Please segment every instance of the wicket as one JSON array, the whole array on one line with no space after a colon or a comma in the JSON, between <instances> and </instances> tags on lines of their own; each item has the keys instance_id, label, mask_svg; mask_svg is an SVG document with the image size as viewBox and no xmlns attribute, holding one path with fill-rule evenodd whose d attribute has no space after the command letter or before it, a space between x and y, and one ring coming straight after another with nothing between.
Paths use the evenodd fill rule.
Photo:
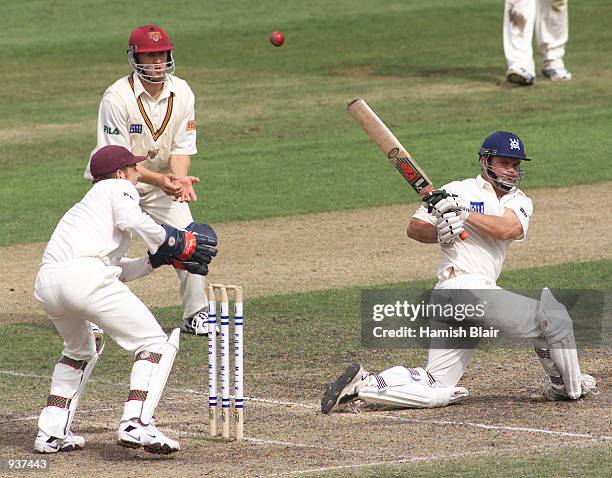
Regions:
<instances>
[{"instance_id":1,"label":"wicket","mask_svg":"<svg viewBox=\"0 0 612 478\"><path fill-rule=\"evenodd\" d=\"M218 433L217 393L217 344L216 335L217 313L215 290L220 290L221 295L220 310L220 326L221 348L220 352L221 372L221 435L223 439L230 439L230 337L230 322L228 290L234 290L234 406L235 440L242 440L244 433L244 407L243 330L243 289L237 285L209 284L208 291L209 312L208 317L208 356L209 360L208 369L209 423L209 433L211 437L217 437Z\"/></svg>"}]
</instances>

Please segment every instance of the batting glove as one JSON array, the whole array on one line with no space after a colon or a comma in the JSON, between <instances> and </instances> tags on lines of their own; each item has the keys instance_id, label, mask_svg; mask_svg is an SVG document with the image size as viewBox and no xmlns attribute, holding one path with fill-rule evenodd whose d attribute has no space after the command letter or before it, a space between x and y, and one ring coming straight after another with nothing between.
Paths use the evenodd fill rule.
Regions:
<instances>
[{"instance_id":1,"label":"batting glove","mask_svg":"<svg viewBox=\"0 0 612 478\"><path fill-rule=\"evenodd\" d=\"M450 195L443 199L442 199L432 206L429 212L439 219L445 214L449 212L456 212L463 222L467 219L470 213L470 206L469 202L455 195Z\"/></svg>"},{"instance_id":2,"label":"batting glove","mask_svg":"<svg viewBox=\"0 0 612 478\"><path fill-rule=\"evenodd\" d=\"M464 222L456 212L448 212L439 217L437 223L437 227L438 241L442 246L451 246L464 230Z\"/></svg>"}]
</instances>

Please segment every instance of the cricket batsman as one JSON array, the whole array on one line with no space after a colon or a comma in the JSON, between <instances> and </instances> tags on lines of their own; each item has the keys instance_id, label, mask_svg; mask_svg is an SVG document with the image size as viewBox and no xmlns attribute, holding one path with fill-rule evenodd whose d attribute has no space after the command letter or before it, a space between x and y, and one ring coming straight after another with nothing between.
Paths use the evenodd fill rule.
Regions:
<instances>
[{"instance_id":1,"label":"cricket batsman","mask_svg":"<svg viewBox=\"0 0 612 478\"><path fill-rule=\"evenodd\" d=\"M594 377L582 373L579 366L572 321L565 307L556 299L548 288L543 288L539 301L506 291L496 285L510 242L524 240L533 210L532 202L518 187L524 174L520 164L531 159L526 156L523 141L513 133L498 131L486 137L479 152L481 172L477 177L451 182L424 198L424 202L412 217L407 229L407 236L421 243L439 244L441 256L434 293L458 291L495 291L493 296L508 307L495 307L487 319L495 325L512 331L514 337L533 339L536 354L549 378L542 391L547 400L576 400L594 391L596 384ZM329 413L339 405L358 399L370 404L414 408L440 407L468 399L468 390L457 386L474 352L475 348L446 346L443 338L431 340L426 369L397 366L377 374L369 373L358 364L354 364L328 386L321 403L322 413ZM457 240L464 231L470 233L466 240Z\"/></svg>"}]
</instances>

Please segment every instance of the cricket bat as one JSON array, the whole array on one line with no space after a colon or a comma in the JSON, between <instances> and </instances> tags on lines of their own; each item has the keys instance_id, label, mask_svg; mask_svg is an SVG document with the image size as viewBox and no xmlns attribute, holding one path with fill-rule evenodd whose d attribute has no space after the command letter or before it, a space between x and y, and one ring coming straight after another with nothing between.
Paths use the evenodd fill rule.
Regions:
<instances>
[{"instance_id":1,"label":"cricket bat","mask_svg":"<svg viewBox=\"0 0 612 478\"><path fill-rule=\"evenodd\" d=\"M431 181L423 170L379 117L362 98L356 98L348 104L347 109L349 113L353 118L368 135L371 139L385 155L391 164L405 179L419 195L424 196L432 192L434 188ZM461 240L465 240L469 236L465 230L460 236Z\"/></svg>"}]
</instances>

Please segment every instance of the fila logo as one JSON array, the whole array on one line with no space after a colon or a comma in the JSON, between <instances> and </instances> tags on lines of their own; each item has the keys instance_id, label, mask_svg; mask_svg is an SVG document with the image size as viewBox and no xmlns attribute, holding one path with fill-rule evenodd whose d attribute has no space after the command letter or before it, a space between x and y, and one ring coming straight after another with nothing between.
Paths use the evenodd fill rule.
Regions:
<instances>
[{"instance_id":1,"label":"fila logo","mask_svg":"<svg viewBox=\"0 0 612 478\"><path fill-rule=\"evenodd\" d=\"M527 219L528 217L528 215L522 206L520 209L520 211Z\"/></svg>"},{"instance_id":2,"label":"fila logo","mask_svg":"<svg viewBox=\"0 0 612 478\"><path fill-rule=\"evenodd\" d=\"M117 127L109 126L104 125L104 133L106 134L115 135L119 135L120 133Z\"/></svg>"},{"instance_id":3,"label":"fila logo","mask_svg":"<svg viewBox=\"0 0 612 478\"><path fill-rule=\"evenodd\" d=\"M510 148L511 150L514 149L520 150L520 143L518 139L516 138L510 138L509 140L510 144Z\"/></svg>"},{"instance_id":4,"label":"fila logo","mask_svg":"<svg viewBox=\"0 0 612 478\"><path fill-rule=\"evenodd\" d=\"M484 202L471 201L470 204L470 210L484 214Z\"/></svg>"},{"instance_id":5,"label":"fila logo","mask_svg":"<svg viewBox=\"0 0 612 478\"><path fill-rule=\"evenodd\" d=\"M132 134L141 134L142 132L142 124L131 124L130 126L129 133Z\"/></svg>"}]
</instances>

